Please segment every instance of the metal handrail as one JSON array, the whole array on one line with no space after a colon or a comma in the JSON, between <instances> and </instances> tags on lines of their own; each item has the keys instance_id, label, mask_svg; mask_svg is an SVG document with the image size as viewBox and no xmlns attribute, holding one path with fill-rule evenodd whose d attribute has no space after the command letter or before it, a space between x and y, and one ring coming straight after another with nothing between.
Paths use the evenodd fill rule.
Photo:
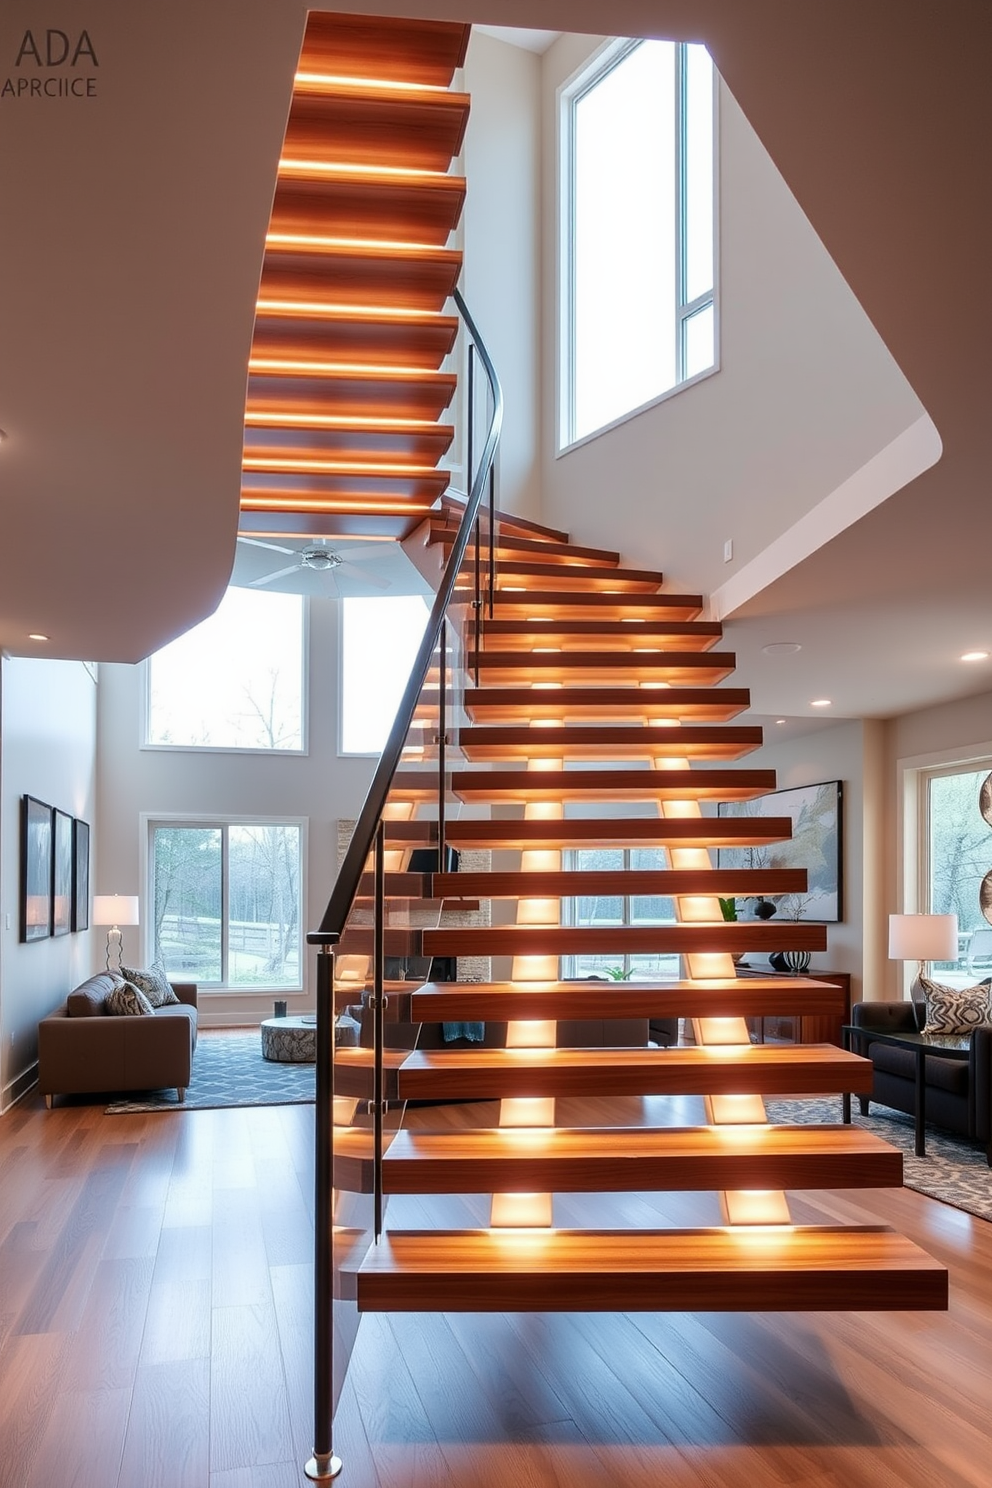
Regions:
<instances>
[{"instance_id":1,"label":"metal handrail","mask_svg":"<svg viewBox=\"0 0 992 1488\"><path fill-rule=\"evenodd\" d=\"M495 368L461 293L456 288L453 297L487 375L493 402L492 415L478 470L472 481L466 507L431 610L427 625L392 727L355 826L354 832L318 930L306 934L309 945L335 945L342 935L375 841L375 836L431 664L470 537L487 488L492 491L491 475L502 425L503 394ZM445 685L442 672L441 689Z\"/></svg>"}]
</instances>

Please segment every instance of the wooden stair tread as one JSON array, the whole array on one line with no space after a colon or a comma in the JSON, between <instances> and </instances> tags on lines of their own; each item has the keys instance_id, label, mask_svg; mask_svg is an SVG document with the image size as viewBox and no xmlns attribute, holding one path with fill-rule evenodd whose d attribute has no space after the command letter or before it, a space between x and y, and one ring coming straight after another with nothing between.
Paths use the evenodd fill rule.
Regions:
<instances>
[{"instance_id":1,"label":"wooden stair tread","mask_svg":"<svg viewBox=\"0 0 992 1488\"><path fill-rule=\"evenodd\" d=\"M716 768L688 769L667 770L635 769L603 770L502 770L454 771L449 788L458 799L494 802L538 800L589 801L678 799L742 801L774 791L776 782L774 770L729 770Z\"/></svg>"},{"instance_id":2,"label":"wooden stair tread","mask_svg":"<svg viewBox=\"0 0 992 1488\"><path fill-rule=\"evenodd\" d=\"M565 541L561 542L535 537L526 537L505 532L499 524L496 531L496 551L500 563L509 555L533 556L540 562L619 567L621 559L619 552L586 547ZM457 525L431 523L425 538L427 544L449 549L453 546L457 533ZM482 536L483 547L488 551L488 532L484 530Z\"/></svg>"},{"instance_id":3,"label":"wooden stair tread","mask_svg":"<svg viewBox=\"0 0 992 1488\"><path fill-rule=\"evenodd\" d=\"M496 508L495 513L499 533L515 533L525 536L536 536L551 542L568 543L570 538L568 533ZM452 518L457 527L464 513L465 502L463 497L452 494L445 497L440 504L440 510L447 520Z\"/></svg>"},{"instance_id":4,"label":"wooden stair tread","mask_svg":"<svg viewBox=\"0 0 992 1488\"><path fill-rule=\"evenodd\" d=\"M489 686L465 689L464 708L471 718L511 722L535 717L535 703L539 703L541 718L566 720L652 718L694 718L716 720L731 718L750 707L750 692L743 688L687 687L645 689L634 687L591 687L566 685L560 688L538 690L523 686L500 688Z\"/></svg>"},{"instance_id":5,"label":"wooden stair tread","mask_svg":"<svg viewBox=\"0 0 992 1488\"><path fill-rule=\"evenodd\" d=\"M578 590L570 593L554 589L540 589L532 586L511 588L502 583L496 594L495 610L501 618L527 618L538 611L550 611L548 618L583 618L598 614L607 619L621 619L629 614L647 619L666 616L678 620L691 620L699 615L703 607L702 595L659 592L633 592L621 594L603 589ZM455 602L470 603L474 596L471 590L455 589Z\"/></svg>"},{"instance_id":6,"label":"wooden stair tread","mask_svg":"<svg viewBox=\"0 0 992 1488\"><path fill-rule=\"evenodd\" d=\"M322 232L340 237L402 240L443 247L459 221L465 196L465 178L439 172L419 175L387 171L365 172L328 166L317 170L305 162L281 165L269 226L277 232Z\"/></svg>"},{"instance_id":7,"label":"wooden stair tread","mask_svg":"<svg viewBox=\"0 0 992 1488\"><path fill-rule=\"evenodd\" d=\"M244 457L255 462L278 456L298 461L315 458L401 466L413 463L434 467L447 451L454 437L454 427L430 422L387 418L336 420L331 416L310 426L300 423L280 425L274 418L264 423L265 415L252 415L250 424L246 421Z\"/></svg>"},{"instance_id":8,"label":"wooden stair tread","mask_svg":"<svg viewBox=\"0 0 992 1488\"><path fill-rule=\"evenodd\" d=\"M280 363L279 359L253 358L249 374L247 407L253 419L293 414L316 416L436 420L450 403L457 386L453 374L401 369L382 369L372 365L348 365L304 359Z\"/></svg>"},{"instance_id":9,"label":"wooden stair tread","mask_svg":"<svg viewBox=\"0 0 992 1488\"><path fill-rule=\"evenodd\" d=\"M499 585L500 591L513 586L518 579L540 580L546 589L581 592L591 587L606 592L644 591L649 593L660 589L664 578L662 572L594 565L565 566L511 557L500 564Z\"/></svg>"},{"instance_id":10,"label":"wooden stair tread","mask_svg":"<svg viewBox=\"0 0 992 1488\"><path fill-rule=\"evenodd\" d=\"M547 871L521 870L473 871L433 874L431 892L436 897L456 898L470 895L482 898L556 897L571 898L598 895L738 895L755 896L807 892L807 869L762 869L713 867L708 869L571 869Z\"/></svg>"},{"instance_id":11,"label":"wooden stair tread","mask_svg":"<svg viewBox=\"0 0 992 1488\"><path fill-rule=\"evenodd\" d=\"M530 650L537 646L551 645L566 650L579 649L580 645L599 651L627 651L658 643L678 640L681 650L708 650L722 638L724 628L717 622L694 620L649 619L630 621L603 619L521 618L505 619L497 617L486 621L485 643L488 648L507 650Z\"/></svg>"},{"instance_id":12,"label":"wooden stair tread","mask_svg":"<svg viewBox=\"0 0 992 1488\"><path fill-rule=\"evenodd\" d=\"M309 13L298 70L302 73L322 73L447 87L455 70L464 63L471 27L453 22L313 11Z\"/></svg>"},{"instance_id":13,"label":"wooden stair tread","mask_svg":"<svg viewBox=\"0 0 992 1488\"><path fill-rule=\"evenodd\" d=\"M403 245L392 243L365 245L327 239L309 243L277 242L270 238L266 244L259 294L263 298L305 297L334 299L337 303L397 305L430 310L441 310L457 283L462 257L457 251L436 247L405 249Z\"/></svg>"},{"instance_id":14,"label":"wooden stair tread","mask_svg":"<svg viewBox=\"0 0 992 1488\"><path fill-rule=\"evenodd\" d=\"M719 681L730 675L736 667L735 653L649 650L643 652L607 651L536 651L524 652L485 650L478 653L471 652L465 657L468 670L477 669L487 685L522 683L529 676L541 681L563 680L580 673L582 682L598 681L607 687L619 679L626 681L646 681L667 680L689 684Z\"/></svg>"},{"instance_id":15,"label":"wooden stair tread","mask_svg":"<svg viewBox=\"0 0 992 1488\"><path fill-rule=\"evenodd\" d=\"M384 1160L383 1187L388 1193L456 1193L515 1192L716 1191L728 1189L803 1189L901 1186L903 1173L902 1152L856 1126L782 1126L724 1129L718 1127L494 1129L431 1133L402 1129L392 1138Z\"/></svg>"},{"instance_id":16,"label":"wooden stair tread","mask_svg":"<svg viewBox=\"0 0 992 1488\"><path fill-rule=\"evenodd\" d=\"M570 818L550 821L530 820L453 820L447 824L446 835L449 845L456 847L554 848L587 845L619 846L632 845L730 846L761 845L790 839L792 830L791 818L785 817L767 818L723 817L676 819L626 817L622 818Z\"/></svg>"},{"instance_id":17,"label":"wooden stair tread","mask_svg":"<svg viewBox=\"0 0 992 1488\"><path fill-rule=\"evenodd\" d=\"M718 1311L946 1309L947 1271L910 1241L886 1228L785 1227L756 1233L745 1228L645 1231L391 1231L365 1257L357 1277L358 1305L363 1310L637 1311Z\"/></svg>"},{"instance_id":18,"label":"wooden stair tread","mask_svg":"<svg viewBox=\"0 0 992 1488\"><path fill-rule=\"evenodd\" d=\"M569 1019L632 1018L788 1016L799 1013L814 1015L846 1012L843 993L835 984L804 978L750 976L697 982L679 981L653 983L600 981L529 983L427 983L410 993L410 1017L421 1022L533 1019Z\"/></svg>"},{"instance_id":19,"label":"wooden stair tread","mask_svg":"<svg viewBox=\"0 0 992 1488\"><path fill-rule=\"evenodd\" d=\"M463 754L471 761L495 761L511 758L558 758L567 754L584 760L618 761L677 756L704 759L736 759L761 746L763 739L762 729L756 726L712 727L684 725L668 728L647 728L642 724L636 726L563 724L535 729L528 726L465 726L458 730L456 741Z\"/></svg>"},{"instance_id":20,"label":"wooden stair tread","mask_svg":"<svg viewBox=\"0 0 992 1488\"><path fill-rule=\"evenodd\" d=\"M411 500L429 505L446 487L450 478L449 472L427 468L408 472L395 469L378 471L350 462L342 462L345 468L340 471L280 469L278 461L265 462L271 468L264 468L259 460L246 460L243 490L258 497L268 493L283 495L290 494L304 500L309 498L376 497L397 502Z\"/></svg>"},{"instance_id":21,"label":"wooden stair tread","mask_svg":"<svg viewBox=\"0 0 992 1488\"><path fill-rule=\"evenodd\" d=\"M371 309L288 299L277 301L261 299L257 307L252 353L272 358L293 359L321 357L346 363L370 361L389 366L407 364L425 369L437 370L454 345L458 327L457 317L429 311Z\"/></svg>"},{"instance_id":22,"label":"wooden stair tread","mask_svg":"<svg viewBox=\"0 0 992 1488\"><path fill-rule=\"evenodd\" d=\"M789 1096L871 1092L872 1063L830 1045L795 1044L698 1047L587 1049L562 1048L413 1051L397 1073L399 1097L403 1099L528 1096L685 1094L698 1095L723 1093Z\"/></svg>"},{"instance_id":23,"label":"wooden stair tread","mask_svg":"<svg viewBox=\"0 0 992 1488\"><path fill-rule=\"evenodd\" d=\"M468 95L455 91L439 91L400 86L376 87L374 81L360 83L332 80L328 82L295 82L281 159L336 163L344 161L354 165L444 171L461 150L470 107Z\"/></svg>"},{"instance_id":24,"label":"wooden stair tread","mask_svg":"<svg viewBox=\"0 0 992 1488\"><path fill-rule=\"evenodd\" d=\"M778 950L803 950L818 951L826 949L826 930L824 925L789 920L781 922L691 922L653 926L610 925L600 926L538 926L522 924L487 926L458 926L423 929L423 953L427 955L590 955L626 952L630 954L726 952L772 952Z\"/></svg>"}]
</instances>

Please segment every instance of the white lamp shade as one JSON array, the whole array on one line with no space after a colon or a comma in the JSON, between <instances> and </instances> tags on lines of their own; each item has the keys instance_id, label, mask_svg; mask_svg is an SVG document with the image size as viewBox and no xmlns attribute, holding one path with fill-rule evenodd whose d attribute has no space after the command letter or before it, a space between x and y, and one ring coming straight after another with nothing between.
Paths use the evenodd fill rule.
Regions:
<instances>
[{"instance_id":1,"label":"white lamp shade","mask_svg":"<svg viewBox=\"0 0 992 1488\"><path fill-rule=\"evenodd\" d=\"M956 961L958 956L958 923L956 914L924 914L902 915L889 915L889 943L888 954L891 959L925 961Z\"/></svg>"},{"instance_id":2,"label":"white lamp shade","mask_svg":"<svg viewBox=\"0 0 992 1488\"><path fill-rule=\"evenodd\" d=\"M115 895L95 895L93 903L93 922L95 926L137 926L139 922L139 896Z\"/></svg>"}]
</instances>

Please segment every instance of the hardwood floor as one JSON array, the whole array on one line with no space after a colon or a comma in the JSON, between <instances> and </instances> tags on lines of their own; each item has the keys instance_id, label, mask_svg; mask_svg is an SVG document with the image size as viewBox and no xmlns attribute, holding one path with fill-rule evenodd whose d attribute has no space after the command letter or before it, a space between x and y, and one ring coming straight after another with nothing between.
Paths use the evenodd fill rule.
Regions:
<instances>
[{"instance_id":1,"label":"hardwood floor","mask_svg":"<svg viewBox=\"0 0 992 1488\"><path fill-rule=\"evenodd\" d=\"M338 1416L335 1444L351 1488L553 1488L756 1488L779 1484L794 1488L986 1488L992 1444L992 1226L908 1191L795 1196L795 1219L892 1223L952 1269L949 1314L712 1314L370 1315L364 1319ZM37 1097L0 1118L0 1488L292 1488L310 1451L310 1351L311 1151L313 1107L302 1106L105 1117L101 1105L65 1105L49 1113ZM635 1224L716 1222L715 1202L706 1195L573 1195L555 1201L559 1224L603 1223L603 1207ZM478 1203L465 1199L396 1199L389 1213L406 1223L452 1223ZM442 1125L458 1123L458 1108L443 1108Z\"/></svg>"}]
</instances>

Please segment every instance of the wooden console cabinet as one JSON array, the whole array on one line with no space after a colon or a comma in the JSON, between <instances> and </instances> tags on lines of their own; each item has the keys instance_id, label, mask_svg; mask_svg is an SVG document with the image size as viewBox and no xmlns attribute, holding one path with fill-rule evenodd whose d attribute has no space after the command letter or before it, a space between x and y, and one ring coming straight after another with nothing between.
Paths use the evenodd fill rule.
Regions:
<instances>
[{"instance_id":1,"label":"wooden console cabinet","mask_svg":"<svg viewBox=\"0 0 992 1488\"><path fill-rule=\"evenodd\" d=\"M838 988L836 1010L826 1014L781 1016L777 1015L751 1018L747 1020L753 1040L760 1043L786 1042L793 1043L829 1043L842 1046L842 1026L850 1021L850 974L811 970L807 975L812 979L833 984Z\"/></svg>"}]
</instances>

